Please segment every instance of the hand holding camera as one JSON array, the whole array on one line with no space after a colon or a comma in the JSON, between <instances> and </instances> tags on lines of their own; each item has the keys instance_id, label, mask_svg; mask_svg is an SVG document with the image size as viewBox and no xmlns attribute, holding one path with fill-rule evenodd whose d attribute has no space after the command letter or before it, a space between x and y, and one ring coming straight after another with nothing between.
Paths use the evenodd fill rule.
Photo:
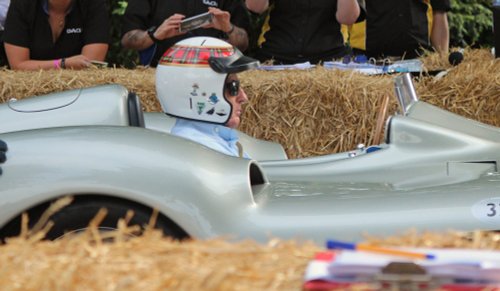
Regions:
<instances>
[{"instance_id":1,"label":"hand holding camera","mask_svg":"<svg viewBox=\"0 0 500 291\"><path fill-rule=\"evenodd\" d=\"M213 20L213 16L214 15L209 12L208 12L201 14L191 17L184 19L180 22L179 31L180 32L187 32L207 25L211 24Z\"/></svg>"}]
</instances>

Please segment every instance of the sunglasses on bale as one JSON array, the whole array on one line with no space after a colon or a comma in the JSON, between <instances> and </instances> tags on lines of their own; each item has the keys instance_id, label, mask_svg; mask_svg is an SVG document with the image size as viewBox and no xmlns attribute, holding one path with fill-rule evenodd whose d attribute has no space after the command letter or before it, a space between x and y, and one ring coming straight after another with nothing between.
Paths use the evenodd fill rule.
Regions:
<instances>
[{"instance_id":1,"label":"sunglasses on bale","mask_svg":"<svg viewBox=\"0 0 500 291\"><path fill-rule=\"evenodd\" d=\"M226 83L225 84L225 89L229 91L230 96L237 96L239 92L240 88L240 81L238 80L232 80Z\"/></svg>"}]
</instances>

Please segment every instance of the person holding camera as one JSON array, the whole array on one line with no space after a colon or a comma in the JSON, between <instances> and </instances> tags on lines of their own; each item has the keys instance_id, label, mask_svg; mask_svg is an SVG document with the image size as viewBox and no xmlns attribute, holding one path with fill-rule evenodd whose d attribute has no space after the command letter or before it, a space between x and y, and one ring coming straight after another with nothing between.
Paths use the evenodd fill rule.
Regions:
<instances>
[{"instance_id":1,"label":"person holding camera","mask_svg":"<svg viewBox=\"0 0 500 291\"><path fill-rule=\"evenodd\" d=\"M123 35L121 41L123 47L139 51L141 64L156 67L162 53L178 41L195 36L209 36L226 40L244 52L248 46L248 30L250 25L247 13L244 6L238 1L224 0L171 0L167 1L153 0L129 0L123 19L122 27ZM207 12L213 14L212 23L190 31L182 32L179 29L182 20Z\"/></svg>"}]
</instances>

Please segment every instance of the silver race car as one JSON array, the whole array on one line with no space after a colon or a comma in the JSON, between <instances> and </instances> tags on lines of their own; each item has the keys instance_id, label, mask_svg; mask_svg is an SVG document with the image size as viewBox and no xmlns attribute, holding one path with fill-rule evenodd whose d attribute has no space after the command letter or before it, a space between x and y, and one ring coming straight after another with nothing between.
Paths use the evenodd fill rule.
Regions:
<instances>
[{"instance_id":1,"label":"silver race car","mask_svg":"<svg viewBox=\"0 0 500 291\"><path fill-rule=\"evenodd\" d=\"M120 85L108 85L69 91L16 101L12 100L0 106L0 218L1 238L19 234L22 213L27 212L32 226L52 202L69 195L74 202L52 215L53 226L47 237L52 239L68 233L85 229L98 210L105 207L109 212L100 225L102 230L116 228L117 222L129 209L135 212L130 224L146 225L154 208L160 214L155 224L167 235L177 238L192 237L202 239L225 235L235 238L252 238L262 242L274 236L286 239L313 240L322 244L327 237L355 241L363 239L363 234L388 235L414 228L422 230L500 230L500 129L463 118L418 100L409 75L396 77L396 91L401 111L386 121L385 141L375 146L358 148L349 152L289 161L281 145L255 139L240 132L242 144L253 160L230 157L188 140L168 134L176 119L161 113L143 113L137 96Z\"/></svg>"}]
</instances>

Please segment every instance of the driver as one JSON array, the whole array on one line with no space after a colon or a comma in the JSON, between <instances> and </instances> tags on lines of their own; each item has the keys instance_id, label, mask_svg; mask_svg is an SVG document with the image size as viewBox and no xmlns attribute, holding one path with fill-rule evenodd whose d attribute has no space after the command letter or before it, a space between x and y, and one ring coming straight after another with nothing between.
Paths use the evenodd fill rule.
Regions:
<instances>
[{"instance_id":1,"label":"driver","mask_svg":"<svg viewBox=\"0 0 500 291\"><path fill-rule=\"evenodd\" d=\"M160 59L156 72L156 92L163 111L167 114L178 118L170 133L195 141L227 155L249 158L239 143L236 129L240 123L242 111L242 105L248 101L248 97L240 86L240 82L236 74L258 66L259 62L254 59L244 56L239 50L228 43L219 39L210 37L194 37L181 41L170 47Z\"/></svg>"}]
</instances>

